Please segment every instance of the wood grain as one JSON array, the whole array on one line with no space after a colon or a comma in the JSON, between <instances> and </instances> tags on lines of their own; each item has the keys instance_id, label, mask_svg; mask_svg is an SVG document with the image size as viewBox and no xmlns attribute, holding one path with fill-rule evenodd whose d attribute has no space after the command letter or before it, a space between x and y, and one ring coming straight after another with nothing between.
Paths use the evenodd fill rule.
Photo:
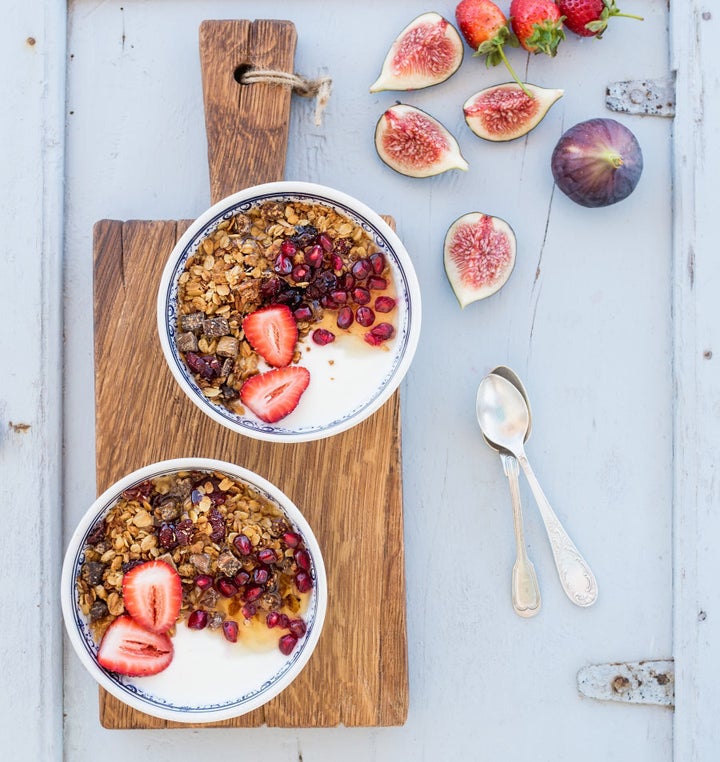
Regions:
<instances>
[{"instance_id":1,"label":"wood grain","mask_svg":"<svg viewBox=\"0 0 720 762\"><path fill-rule=\"evenodd\" d=\"M347 432L318 442L291 445L262 442L238 435L213 422L189 401L170 374L162 355L155 323L156 290L164 263L190 221L99 221L94 227L94 278L97 488L99 492L131 470L162 459L184 456L213 457L243 465L274 482L300 507L313 528L323 551L329 582L329 606L322 637L306 669L288 689L265 706L248 715L212 726L276 726L395 725L405 723L408 696L399 405L398 392L373 417ZM290 22L206 21L200 27L200 42L213 201L253 183L282 178L289 122L290 93L285 88L267 85L241 86L232 76L238 65L246 64L292 71L296 35ZM100 689L100 720L106 728L158 728L178 725L134 710Z\"/></svg>"}]
</instances>

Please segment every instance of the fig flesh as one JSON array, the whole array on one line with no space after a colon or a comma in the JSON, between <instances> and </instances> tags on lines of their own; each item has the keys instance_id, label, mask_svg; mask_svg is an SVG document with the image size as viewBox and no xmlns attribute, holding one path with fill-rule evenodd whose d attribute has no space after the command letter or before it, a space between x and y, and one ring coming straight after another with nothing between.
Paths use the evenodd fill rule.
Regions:
<instances>
[{"instance_id":1,"label":"fig flesh","mask_svg":"<svg viewBox=\"0 0 720 762\"><path fill-rule=\"evenodd\" d=\"M412 90L425 88L443 82L456 72L462 62L464 50L462 41L457 31L447 20L437 13L427 12L418 17L402 30L394 42L384 61L381 73L377 80L370 88L370 92L377 92L385 90Z\"/></svg>"},{"instance_id":2,"label":"fig flesh","mask_svg":"<svg viewBox=\"0 0 720 762\"><path fill-rule=\"evenodd\" d=\"M462 216L451 225L445 237L444 252L444 263L446 274L461 307L490 296L498 291L507 281L514 267L516 255L516 240L514 232L505 220L479 212L471 212Z\"/></svg>"},{"instance_id":3,"label":"fig flesh","mask_svg":"<svg viewBox=\"0 0 720 762\"><path fill-rule=\"evenodd\" d=\"M475 134L486 140L500 142L513 140L526 134L540 123L550 108L565 92L560 89L549 89L525 83L529 95L516 82L508 82L482 90L470 97L463 105L466 123Z\"/></svg>"},{"instance_id":4,"label":"fig flesh","mask_svg":"<svg viewBox=\"0 0 720 762\"><path fill-rule=\"evenodd\" d=\"M643 155L635 135L626 127L613 119L595 118L576 124L564 133L554 149L551 160L552 173L558 187L575 202L585 207L601 207L617 203L631 194L637 185L643 169Z\"/></svg>"},{"instance_id":5,"label":"fig flesh","mask_svg":"<svg viewBox=\"0 0 720 762\"><path fill-rule=\"evenodd\" d=\"M439 174L451 169L468 170L468 164L462 156L457 141L441 123L425 112L415 107L405 104L398 104L389 108L378 120L375 133L375 144L379 156L389 167L402 174L413 177L426 177Z\"/></svg>"}]
</instances>

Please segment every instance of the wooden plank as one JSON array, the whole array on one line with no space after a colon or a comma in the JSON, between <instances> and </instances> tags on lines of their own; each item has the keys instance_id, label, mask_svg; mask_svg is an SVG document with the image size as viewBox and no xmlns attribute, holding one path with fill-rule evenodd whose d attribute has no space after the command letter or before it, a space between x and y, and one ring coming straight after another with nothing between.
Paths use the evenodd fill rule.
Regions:
<instances>
[{"instance_id":1,"label":"wooden plank","mask_svg":"<svg viewBox=\"0 0 720 762\"><path fill-rule=\"evenodd\" d=\"M4 502L5 515L15 517L11 529L0 536L0 553L8 575L2 595L3 608L14 613L6 620L0 645L4 689L0 693L3 759L63 760L63 633L58 576L63 553L62 492L63 454L63 305L64 177L65 143L66 4L43 0L6 5L0 39L0 67L11 74L3 85L4 107L0 116L0 159L6 191L0 209L1 229L11 232L12 244L5 247L3 271L8 283L3 308L7 326L0 336L3 371L0 387L0 470L8 484L22 485L6 491Z\"/></svg>"},{"instance_id":2,"label":"wooden plank","mask_svg":"<svg viewBox=\"0 0 720 762\"><path fill-rule=\"evenodd\" d=\"M673 745L676 762L703 762L716 759L720 738L720 727L716 720L720 705L717 676L720 671L720 656L716 645L720 637L720 608L717 591L718 566L716 540L720 533L720 484L717 477L717 412L720 408L720 324L718 320L717 291L720 280L720 266L713 234L717 216L717 179L720 168L715 126L720 118L720 83L712 74L720 63L720 52L714 42L718 14L706 4L695 0L687 4L670 3L672 64L677 76L676 87L677 111L673 133L674 154L673 217L675 221L673 247L674 384L675 392L673 447L674 456L673 539L675 702Z\"/></svg>"},{"instance_id":3,"label":"wooden plank","mask_svg":"<svg viewBox=\"0 0 720 762\"><path fill-rule=\"evenodd\" d=\"M399 405L398 393L371 418L348 432L316 442L292 445L261 442L237 435L210 420L182 394L165 364L156 334L154 304L160 273L171 248L188 223L105 221L95 225L96 413L97 491L101 491L130 470L164 458L193 455L225 459L255 470L283 489L305 513L321 544L328 573L330 602L324 632L310 663L295 683L270 703L250 715L213 725L238 727L265 724L277 726L393 725L405 722L408 703ZM101 691L101 723L108 728L173 727L174 723L147 717Z\"/></svg>"}]
</instances>

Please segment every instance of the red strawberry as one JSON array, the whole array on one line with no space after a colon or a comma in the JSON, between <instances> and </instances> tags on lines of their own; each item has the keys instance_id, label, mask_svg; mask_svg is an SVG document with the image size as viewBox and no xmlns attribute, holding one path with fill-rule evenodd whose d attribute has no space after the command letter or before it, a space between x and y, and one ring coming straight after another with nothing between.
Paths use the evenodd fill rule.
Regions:
<instances>
[{"instance_id":1,"label":"red strawberry","mask_svg":"<svg viewBox=\"0 0 720 762\"><path fill-rule=\"evenodd\" d=\"M138 624L150 631L158 633L167 632L176 622L182 602L182 586L179 574L171 565L164 561L155 560L139 564L124 574L122 582L123 599L126 610Z\"/></svg>"},{"instance_id":2,"label":"red strawberry","mask_svg":"<svg viewBox=\"0 0 720 762\"><path fill-rule=\"evenodd\" d=\"M271 365L275 367L283 367L288 365L292 360L298 338L298 331L296 322L289 307L282 304L276 304L253 311L242 321L242 327L247 339L255 351L259 354Z\"/></svg>"},{"instance_id":3,"label":"red strawberry","mask_svg":"<svg viewBox=\"0 0 720 762\"><path fill-rule=\"evenodd\" d=\"M564 25L578 36L601 38L611 17L616 16L643 20L642 17L622 13L617 7L615 0L557 0L559 10L565 16Z\"/></svg>"},{"instance_id":4,"label":"red strawberry","mask_svg":"<svg viewBox=\"0 0 720 762\"><path fill-rule=\"evenodd\" d=\"M507 58L504 49L505 44L515 47L519 46L517 39L509 27L507 18L498 6L490 0L463 0L457 5L455 13L457 24L467 43L475 51L474 56L485 56L487 66L494 66L503 62L513 78L525 91L529 96L533 97L516 75Z\"/></svg>"},{"instance_id":5,"label":"red strawberry","mask_svg":"<svg viewBox=\"0 0 720 762\"><path fill-rule=\"evenodd\" d=\"M103 637L98 650L97 661L104 668L127 676L146 676L156 674L168 667L172 660L174 651L172 642L166 634L152 632L142 627L128 615L121 615L109 626Z\"/></svg>"},{"instance_id":6,"label":"red strawberry","mask_svg":"<svg viewBox=\"0 0 720 762\"><path fill-rule=\"evenodd\" d=\"M269 423L273 423L285 417L296 408L301 396L309 384L310 378L309 370L300 366L287 366L250 377L245 381L240 390L240 398L245 405L262 420Z\"/></svg>"},{"instance_id":7,"label":"red strawberry","mask_svg":"<svg viewBox=\"0 0 720 762\"><path fill-rule=\"evenodd\" d=\"M511 22L513 30L517 36L521 46L532 53L544 53L550 56L556 56L558 44L565 38L562 24L563 20L559 9L554 0L512 0L510 7Z\"/></svg>"}]
</instances>

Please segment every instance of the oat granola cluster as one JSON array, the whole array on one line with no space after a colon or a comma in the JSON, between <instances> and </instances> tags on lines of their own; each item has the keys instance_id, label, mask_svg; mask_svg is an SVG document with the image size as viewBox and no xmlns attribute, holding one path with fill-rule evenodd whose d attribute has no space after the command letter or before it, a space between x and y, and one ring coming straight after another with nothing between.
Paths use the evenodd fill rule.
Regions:
<instances>
[{"instance_id":1,"label":"oat granola cluster","mask_svg":"<svg viewBox=\"0 0 720 762\"><path fill-rule=\"evenodd\" d=\"M226 620L267 619L269 626L276 626L301 612L312 587L311 560L302 538L289 524L281 510L246 484L221 473L186 471L166 475L145 481L125 491L106 517L93 527L88 537L77 585L79 607L90 622L96 639L100 640L107 627L125 611L122 586L124 574L137 565L156 559L164 560L176 569L182 581L182 602L179 619L202 618L204 627L220 628Z\"/></svg>"}]
</instances>

